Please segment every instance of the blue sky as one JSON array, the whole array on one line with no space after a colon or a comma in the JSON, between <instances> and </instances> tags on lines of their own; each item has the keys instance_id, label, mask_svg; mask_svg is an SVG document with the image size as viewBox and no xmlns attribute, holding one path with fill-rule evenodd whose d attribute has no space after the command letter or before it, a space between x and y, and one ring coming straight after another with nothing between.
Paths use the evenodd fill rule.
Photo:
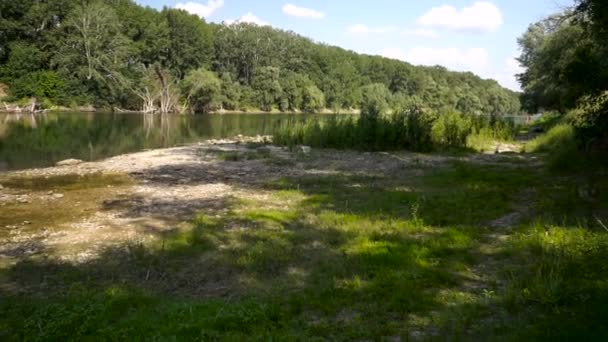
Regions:
<instances>
[{"instance_id":1,"label":"blue sky","mask_svg":"<svg viewBox=\"0 0 608 342\"><path fill-rule=\"evenodd\" d=\"M246 21L294 31L317 41L327 43L360 52L404 60L417 65L443 65L453 70L473 72L485 78L494 78L504 86L518 91L519 87L513 75L521 71L514 58L518 55L517 39L526 29L529 24L572 4L573 0L353 0L271 0L257 1L235 0L135 0L141 4L157 8L168 7L183 8L212 22Z\"/></svg>"}]
</instances>

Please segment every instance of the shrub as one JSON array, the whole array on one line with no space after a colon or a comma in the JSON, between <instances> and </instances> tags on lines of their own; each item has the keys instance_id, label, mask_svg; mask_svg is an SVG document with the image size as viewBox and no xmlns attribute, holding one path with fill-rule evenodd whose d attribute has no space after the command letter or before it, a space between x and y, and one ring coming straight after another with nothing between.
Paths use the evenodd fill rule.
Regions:
<instances>
[{"instance_id":1,"label":"shrub","mask_svg":"<svg viewBox=\"0 0 608 342\"><path fill-rule=\"evenodd\" d=\"M422 112L415 110L407 110L389 115L362 114L357 120L354 116L331 117L321 120L315 118L303 121L289 121L278 128L274 133L274 144L290 146L301 145L308 145L313 147L347 149L370 150L399 150L403 149L421 152L427 152L439 148L466 148L467 138L472 132L472 119L463 115L454 113L439 117L434 114ZM496 124L492 128L487 120L485 129L491 136L500 136L502 127L508 127L506 123Z\"/></svg>"},{"instance_id":2,"label":"shrub","mask_svg":"<svg viewBox=\"0 0 608 342\"><path fill-rule=\"evenodd\" d=\"M546 134L537 137L526 145L527 152L542 152L547 153L547 163L550 169L554 171L574 171L578 170L585 164L585 160L584 156L579 149L575 130L571 125L565 124L559 124L550 129Z\"/></svg>"},{"instance_id":3,"label":"shrub","mask_svg":"<svg viewBox=\"0 0 608 342\"><path fill-rule=\"evenodd\" d=\"M325 105L325 100L323 92L313 85L311 85L303 89L303 107L302 109L306 112L311 113L315 113L321 111Z\"/></svg>"},{"instance_id":4,"label":"shrub","mask_svg":"<svg viewBox=\"0 0 608 342\"><path fill-rule=\"evenodd\" d=\"M576 131L576 135L578 140L581 145L588 149L592 145L597 144L601 145L606 142L608 134L608 91L597 96L591 97L586 97L579 103L579 107L568 114L569 121Z\"/></svg>"},{"instance_id":5,"label":"shrub","mask_svg":"<svg viewBox=\"0 0 608 342\"><path fill-rule=\"evenodd\" d=\"M572 144L575 138L575 132L573 126L566 124L559 124L550 129L547 133L537 137L526 145L526 150L530 152L551 152L559 149L563 146Z\"/></svg>"},{"instance_id":6,"label":"shrub","mask_svg":"<svg viewBox=\"0 0 608 342\"><path fill-rule=\"evenodd\" d=\"M38 97L39 98L55 98L65 91L65 84L62 79L60 79L56 73L52 71L40 71L26 74L14 80L9 91L14 98Z\"/></svg>"},{"instance_id":7,"label":"shrub","mask_svg":"<svg viewBox=\"0 0 608 342\"><path fill-rule=\"evenodd\" d=\"M431 134L433 143L438 146L449 148L453 147L456 148L461 148L466 147L467 137L471 134L472 128L472 124L471 119L457 113L452 112L441 116L436 120L432 127Z\"/></svg>"},{"instance_id":8,"label":"shrub","mask_svg":"<svg viewBox=\"0 0 608 342\"><path fill-rule=\"evenodd\" d=\"M193 112L198 113L202 112L205 113L215 109L221 104L221 83L218 77L212 72L201 68L190 72L182 82L182 86L184 93L186 93L190 108Z\"/></svg>"},{"instance_id":9,"label":"shrub","mask_svg":"<svg viewBox=\"0 0 608 342\"><path fill-rule=\"evenodd\" d=\"M385 113L388 109L391 96L390 90L383 84L379 83L375 83L361 87L361 100L359 106L361 109L362 116L368 116L377 117Z\"/></svg>"}]
</instances>

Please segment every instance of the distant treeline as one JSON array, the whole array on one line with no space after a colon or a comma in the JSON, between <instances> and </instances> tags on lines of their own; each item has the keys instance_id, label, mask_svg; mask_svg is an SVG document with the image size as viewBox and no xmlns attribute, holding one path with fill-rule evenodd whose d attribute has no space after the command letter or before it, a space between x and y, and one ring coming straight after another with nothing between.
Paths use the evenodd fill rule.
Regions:
<instances>
[{"instance_id":1,"label":"distant treeline","mask_svg":"<svg viewBox=\"0 0 608 342\"><path fill-rule=\"evenodd\" d=\"M17 101L34 96L46 106L57 105L72 107L87 104L100 108L171 112L187 109L196 112L220 110L269 110L314 112L327 108L337 111L358 108L367 91L385 99L391 107L413 107L437 112L456 111L464 113L496 115L517 113L520 108L518 94L502 87L495 80L484 80L471 73L452 72L442 67L420 67L382 57L362 55L336 47L320 44L292 32L242 23L230 25L211 24L182 10L167 8L160 11L139 5L130 0L22 0L0 2L0 82L9 85L9 101Z\"/></svg>"}]
</instances>

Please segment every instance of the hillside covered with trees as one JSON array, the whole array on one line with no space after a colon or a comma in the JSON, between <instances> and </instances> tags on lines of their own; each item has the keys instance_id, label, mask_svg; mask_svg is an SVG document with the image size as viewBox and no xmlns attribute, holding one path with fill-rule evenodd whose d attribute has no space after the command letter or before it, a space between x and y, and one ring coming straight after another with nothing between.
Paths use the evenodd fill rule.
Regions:
<instances>
[{"instance_id":1,"label":"hillside covered with trees","mask_svg":"<svg viewBox=\"0 0 608 342\"><path fill-rule=\"evenodd\" d=\"M291 32L243 23L224 25L208 23L198 17L181 10L166 8L160 11L138 5L131 0L50 0L44 1L25 0L0 2L0 82L9 86L9 102L34 97L48 107L54 105L72 107L91 104L97 108L139 110L146 112L176 112L187 108L195 113L219 110L270 110L316 112L326 108L336 111L359 108L361 99L366 96L385 99L394 107L413 106L438 112L455 111L470 114L514 114L520 110L518 94L501 87L495 80L484 80L471 73L452 72L442 67L421 67L377 56L362 55L336 47L320 44Z\"/></svg>"}]
</instances>

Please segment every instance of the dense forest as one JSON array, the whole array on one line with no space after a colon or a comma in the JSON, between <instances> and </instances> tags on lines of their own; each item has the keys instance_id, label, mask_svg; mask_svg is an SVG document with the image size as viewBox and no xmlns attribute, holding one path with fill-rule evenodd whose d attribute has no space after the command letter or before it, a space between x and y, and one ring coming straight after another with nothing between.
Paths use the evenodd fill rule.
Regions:
<instances>
[{"instance_id":1,"label":"dense forest","mask_svg":"<svg viewBox=\"0 0 608 342\"><path fill-rule=\"evenodd\" d=\"M205 112L221 110L264 110L316 112L326 109L338 111L360 108L360 101L366 97L384 98L394 108L413 107L437 112L454 111L470 114L512 114L520 111L518 94L501 87L495 80L484 80L471 73L452 72L442 67L420 67L382 57L363 55L317 42L288 31L245 23L212 24L181 10L166 8L160 11L139 5L130 0L24 0L0 2L0 82L8 86L7 101L19 102L34 97L46 107L56 105L68 107L91 105L97 108L135 110L147 112Z\"/></svg>"},{"instance_id":2,"label":"dense forest","mask_svg":"<svg viewBox=\"0 0 608 342\"><path fill-rule=\"evenodd\" d=\"M593 145L597 147L607 147L608 116L608 4L605 0L577 0L575 6L561 13L551 16L531 25L519 41L522 52L519 61L526 70L518 77L523 89L522 106L529 111L552 110L559 112L565 121L575 129L579 142L587 148Z\"/></svg>"}]
</instances>

